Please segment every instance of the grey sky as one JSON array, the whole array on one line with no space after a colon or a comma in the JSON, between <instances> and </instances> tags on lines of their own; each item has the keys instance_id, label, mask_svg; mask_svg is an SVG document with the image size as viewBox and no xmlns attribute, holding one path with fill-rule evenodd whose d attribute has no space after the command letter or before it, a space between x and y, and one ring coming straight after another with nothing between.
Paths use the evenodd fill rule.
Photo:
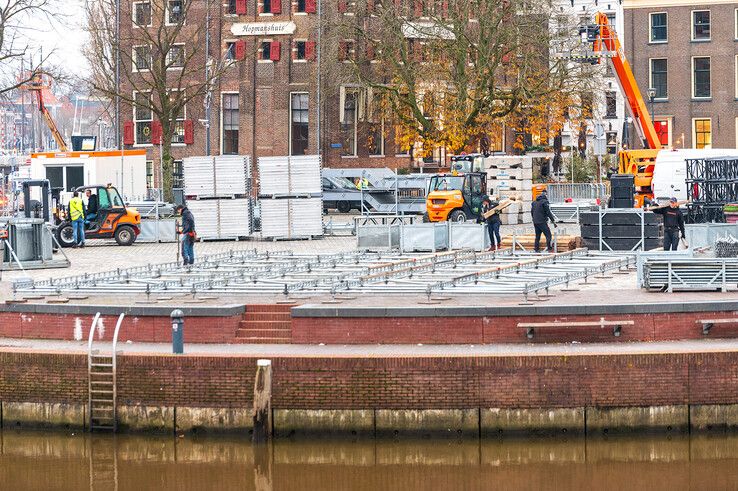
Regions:
<instances>
[{"instance_id":1,"label":"grey sky","mask_svg":"<svg viewBox=\"0 0 738 491\"><path fill-rule=\"evenodd\" d=\"M42 48L45 55L53 50L53 63L64 66L70 74L80 75L87 71L88 67L82 55L82 48L88 37L83 28L85 19L84 8L84 0L59 0L56 9L60 15L54 17L52 22L48 23L45 18L35 26L36 30L25 32L32 40L31 43L36 52Z\"/></svg>"}]
</instances>

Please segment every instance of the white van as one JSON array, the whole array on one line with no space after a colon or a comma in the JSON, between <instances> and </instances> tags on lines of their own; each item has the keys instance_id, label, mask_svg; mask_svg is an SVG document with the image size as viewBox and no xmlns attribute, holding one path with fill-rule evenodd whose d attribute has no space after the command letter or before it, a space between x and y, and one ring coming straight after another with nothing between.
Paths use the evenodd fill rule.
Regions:
<instances>
[{"instance_id":1,"label":"white van","mask_svg":"<svg viewBox=\"0 0 738 491\"><path fill-rule=\"evenodd\" d=\"M733 157L738 158L738 149L678 149L668 150L660 150L657 156L652 181L652 188L655 199L660 202L665 201L672 197L677 197L680 201L689 199L688 191L686 183L687 174L686 159L725 157Z\"/></svg>"}]
</instances>

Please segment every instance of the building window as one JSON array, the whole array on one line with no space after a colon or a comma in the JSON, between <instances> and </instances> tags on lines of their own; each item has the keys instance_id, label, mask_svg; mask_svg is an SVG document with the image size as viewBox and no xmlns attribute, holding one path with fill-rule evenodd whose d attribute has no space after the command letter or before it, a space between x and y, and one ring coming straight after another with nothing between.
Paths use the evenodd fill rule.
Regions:
<instances>
[{"instance_id":1,"label":"building window","mask_svg":"<svg viewBox=\"0 0 738 491\"><path fill-rule=\"evenodd\" d=\"M133 46L133 67L134 71L140 71L149 70L153 63L151 50L150 46Z\"/></svg>"},{"instance_id":2,"label":"building window","mask_svg":"<svg viewBox=\"0 0 738 491\"><path fill-rule=\"evenodd\" d=\"M711 36L710 29L710 11L693 11L692 14L693 25L692 36L692 40L700 41L701 40L710 40Z\"/></svg>"},{"instance_id":3,"label":"building window","mask_svg":"<svg viewBox=\"0 0 738 491\"><path fill-rule=\"evenodd\" d=\"M693 98L711 98L711 72L710 67L711 61L710 57L695 57L692 59L693 69Z\"/></svg>"},{"instance_id":4,"label":"building window","mask_svg":"<svg viewBox=\"0 0 738 491\"><path fill-rule=\"evenodd\" d=\"M667 99L668 95L668 90L667 59L650 59L650 87L655 89L655 99Z\"/></svg>"},{"instance_id":5,"label":"building window","mask_svg":"<svg viewBox=\"0 0 738 491\"><path fill-rule=\"evenodd\" d=\"M151 9L151 2L135 2L133 5L133 20L134 26L139 27L146 27L151 26L152 22Z\"/></svg>"},{"instance_id":6,"label":"building window","mask_svg":"<svg viewBox=\"0 0 738 491\"><path fill-rule=\"evenodd\" d=\"M297 0L296 5L296 12L301 13L305 13L306 11L306 0Z\"/></svg>"},{"instance_id":7,"label":"building window","mask_svg":"<svg viewBox=\"0 0 738 491\"><path fill-rule=\"evenodd\" d=\"M135 126L135 144L151 144L151 131L153 116L150 106L150 93L134 93L134 98L136 102L133 109Z\"/></svg>"},{"instance_id":8,"label":"building window","mask_svg":"<svg viewBox=\"0 0 738 491\"><path fill-rule=\"evenodd\" d=\"M342 88L344 92L343 103L341 110L342 156L357 156L357 143L358 103L358 90L354 89L348 89Z\"/></svg>"},{"instance_id":9,"label":"building window","mask_svg":"<svg viewBox=\"0 0 738 491\"><path fill-rule=\"evenodd\" d=\"M667 13L665 11L660 13L650 13L650 42L667 42L668 38Z\"/></svg>"},{"instance_id":10,"label":"building window","mask_svg":"<svg viewBox=\"0 0 738 491\"><path fill-rule=\"evenodd\" d=\"M344 40L339 42L339 50L338 57L339 61L349 61L354 59L355 51L355 45L354 41L350 40Z\"/></svg>"},{"instance_id":11,"label":"building window","mask_svg":"<svg viewBox=\"0 0 738 491\"><path fill-rule=\"evenodd\" d=\"M738 9L735 9L735 13L734 17L735 23L734 37L737 41L738 39Z\"/></svg>"},{"instance_id":12,"label":"building window","mask_svg":"<svg viewBox=\"0 0 738 491\"><path fill-rule=\"evenodd\" d=\"M154 189L154 172L153 161L147 160L146 163L146 189Z\"/></svg>"},{"instance_id":13,"label":"building window","mask_svg":"<svg viewBox=\"0 0 738 491\"><path fill-rule=\"evenodd\" d=\"M385 143L384 138L384 123L383 119L380 123L371 123L369 130L369 134L368 147L369 155L376 156L383 156Z\"/></svg>"},{"instance_id":14,"label":"building window","mask_svg":"<svg viewBox=\"0 0 738 491\"><path fill-rule=\"evenodd\" d=\"M705 119L693 119L693 136L694 148L699 149L708 149L712 148L712 142L711 121L710 117Z\"/></svg>"},{"instance_id":15,"label":"building window","mask_svg":"<svg viewBox=\"0 0 738 491\"><path fill-rule=\"evenodd\" d=\"M228 0L226 6L225 10L227 15L235 15L237 14L236 7L236 0Z\"/></svg>"},{"instance_id":16,"label":"building window","mask_svg":"<svg viewBox=\"0 0 738 491\"><path fill-rule=\"evenodd\" d=\"M171 46L169 51L167 55L167 61L168 69L174 69L183 68L185 60L185 44L176 44Z\"/></svg>"},{"instance_id":17,"label":"building window","mask_svg":"<svg viewBox=\"0 0 738 491\"><path fill-rule=\"evenodd\" d=\"M605 95L606 95L606 119L613 119L617 118L617 101L616 92L612 91L607 91Z\"/></svg>"},{"instance_id":18,"label":"building window","mask_svg":"<svg viewBox=\"0 0 738 491\"><path fill-rule=\"evenodd\" d=\"M272 0L262 0L262 8L261 13L271 13L272 11Z\"/></svg>"},{"instance_id":19,"label":"building window","mask_svg":"<svg viewBox=\"0 0 738 491\"><path fill-rule=\"evenodd\" d=\"M309 115L309 95L306 93L293 93L291 96L291 105L290 109L291 113L290 144L290 155L303 155L307 154L309 129L308 121Z\"/></svg>"},{"instance_id":20,"label":"building window","mask_svg":"<svg viewBox=\"0 0 738 491\"><path fill-rule=\"evenodd\" d=\"M174 129L171 140L173 144L185 144L184 134L185 134L184 126L185 116L185 108L177 116L174 125Z\"/></svg>"},{"instance_id":21,"label":"building window","mask_svg":"<svg viewBox=\"0 0 738 491\"><path fill-rule=\"evenodd\" d=\"M178 24L184 20L184 0L168 0L167 9L167 24Z\"/></svg>"},{"instance_id":22,"label":"building window","mask_svg":"<svg viewBox=\"0 0 738 491\"><path fill-rule=\"evenodd\" d=\"M306 41L295 41L294 46L294 60L306 60Z\"/></svg>"},{"instance_id":23,"label":"building window","mask_svg":"<svg viewBox=\"0 0 738 491\"><path fill-rule=\"evenodd\" d=\"M183 169L182 160L173 160L172 177L172 187L176 189L184 187L184 176Z\"/></svg>"},{"instance_id":24,"label":"building window","mask_svg":"<svg viewBox=\"0 0 738 491\"><path fill-rule=\"evenodd\" d=\"M658 136L660 143L665 147L671 147L671 130L670 119L663 119L655 118L654 123L654 128Z\"/></svg>"},{"instance_id":25,"label":"building window","mask_svg":"<svg viewBox=\"0 0 738 491\"><path fill-rule=\"evenodd\" d=\"M222 153L226 155L233 155L238 154L239 148L239 128L240 124L239 107L239 93L226 93L222 95Z\"/></svg>"},{"instance_id":26,"label":"building window","mask_svg":"<svg viewBox=\"0 0 738 491\"><path fill-rule=\"evenodd\" d=\"M236 59L236 42L232 41L229 41L225 43L226 49L224 57L224 59L228 61L232 61Z\"/></svg>"}]
</instances>

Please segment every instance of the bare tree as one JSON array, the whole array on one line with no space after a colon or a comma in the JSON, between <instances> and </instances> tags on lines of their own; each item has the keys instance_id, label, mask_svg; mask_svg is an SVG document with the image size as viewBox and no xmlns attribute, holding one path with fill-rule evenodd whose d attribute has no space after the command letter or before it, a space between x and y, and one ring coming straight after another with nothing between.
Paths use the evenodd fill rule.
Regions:
<instances>
[{"instance_id":1,"label":"bare tree","mask_svg":"<svg viewBox=\"0 0 738 491\"><path fill-rule=\"evenodd\" d=\"M55 4L54 0L0 0L0 98L30 82L42 71L42 67L50 58L52 51L47 52L43 57L32 59L28 56L31 51L28 33L34 29L33 24L41 18L49 18ZM54 76L53 70L47 66L43 72Z\"/></svg>"},{"instance_id":2,"label":"bare tree","mask_svg":"<svg viewBox=\"0 0 738 491\"><path fill-rule=\"evenodd\" d=\"M401 145L412 147L414 143L421 143L424 156L440 145L454 153L478 145L489 146L489 135L498 134L503 125L511 126L520 134L544 131L554 133L557 125L561 125L567 108L573 104L572 94L582 91L583 66L550 56L552 37L548 22L552 15L548 0L369 0L365 3L356 2L358 10L354 16L343 15L331 26L340 57L346 59L352 68L348 78L383 98L388 117L394 120Z\"/></svg>"},{"instance_id":3,"label":"bare tree","mask_svg":"<svg viewBox=\"0 0 738 491\"><path fill-rule=\"evenodd\" d=\"M165 199L172 200L172 160L171 149L173 137L183 131L179 121L187 106L191 116L197 113L194 102L208 97L213 85L233 61L210 57L205 52L205 23L201 21L203 15L195 16L195 9L212 9L219 13L219 4L216 0L169 2L157 0L146 3L146 10L133 13L133 29L124 29L116 36L115 15L115 0L91 0L87 5L87 28L91 40L84 53L92 69L88 81L93 93L112 100L117 98L137 111L150 112L155 118L155 124L160 124L162 157L161 182ZM117 55L121 63L121 84L116 87L115 72ZM206 62L208 67L207 77L205 72Z\"/></svg>"}]
</instances>

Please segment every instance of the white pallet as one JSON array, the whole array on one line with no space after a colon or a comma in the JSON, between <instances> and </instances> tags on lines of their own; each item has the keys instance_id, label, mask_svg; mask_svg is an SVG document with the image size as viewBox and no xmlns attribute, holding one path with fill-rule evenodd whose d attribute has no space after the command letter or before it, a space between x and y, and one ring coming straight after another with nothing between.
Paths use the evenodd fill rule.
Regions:
<instances>
[{"instance_id":1,"label":"white pallet","mask_svg":"<svg viewBox=\"0 0 738 491\"><path fill-rule=\"evenodd\" d=\"M314 237L323 235L322 212L322 198L292 198L288 199L261 199L261 214L262 236L266 238L284 239Z\"/></svg>"},{"instance_id":2,"label":"white pallet","mask_svg":"<svg viewBox=\"0 0 738 491\"><path fill-rule=\"evenodd\" d=\"M215 185L213 177L213 157L188 157L183 159L184 187L184 192L187 196L210 195L215 195Z\"/></svg>"},{"instance_id":3,"label":"white pallet","mask_svg":"<svg viewBox=\"0 0 738 491\"><path fill-rule=\"evenodd\" d=\"M524 179L531 180L533 176L532 168L491 168L487 170L488 179Z\"/></svg>"},{"instance_id":4,"label":"white pallet","mask_svg":"<svg viewBox=\"0 0 738 491\"><path fill-rule=\"evenodd\" d=\"M518 200L523 202L528 201L528 202L532 201L532 190L518 191L520 190L508 190L502 189L500 190L495 190L497 195L501 199L505 199L514 197Z\"/></svg>"},{"instance_id":5,"label":"white pallet","mask_svg":"<svg viewBox=\"0 0 738 491\"><path fill-rule=\"evenodd\" d=\"M532 169L533 160L532 157L526 156L492 156L485 159L485 164L488 169L496 168L499 169L510 169L515 168Z\"/></svg>"},{"instance_id":6,"label":"white pallet","mask_svg":"<svg viewBox=\"0 0 738 491\"><path fill-rule=\"evenodd\" d=\"M502 224L507 225L513 225L518 224L519 215L520 214L517 213L513 214L504 214L500 216L500 217Z\"/></svg>"},{"instance_id":7,"label":"white pallet","mask_svg":"<svg viewBox=\"0 0 738 491\"><path fill-rule=\"evenodd\" d=\"M186 203L195 220L195 229L199 238L206 240L223 239L237 237L243 237L251 235L251 209L250 200L246 198L238 199L216 199L190 200Z\"/></svg>"},{"instance_id":8,"label":"white pallet","mask_svg":"<svg viewBox=\"0 0 738 491\"><path fill-rule=\"evenodd\" d=\"M528 191L532 191L532 180L499 179L492 179L487 182L488 186L496 190L505 190Z\"/></svg>"},{"instance_id":9,"label":"white pallet","mask_svg":"<svg viewBox=\"0 0 738 491\"><path fill-rule=\"evenodd\" d=\"M215 157L215 185L216 195L245 195L250 193L250 186L251 166L250 157L239 155L226 155Z\"/></svg>"},{"instance_id":10,"label":"white pallet","mask_svg":"<svg viewBox=\"0 0 738 491\"><path fill-rule=\"evenodd\" d=\"M309 156L273 157L262 157L258 158L259 182L259 194L263 196L280 196L313 195L322 194L321 159L319 155L307 155Z\"/></svg>"}]
</instances>

